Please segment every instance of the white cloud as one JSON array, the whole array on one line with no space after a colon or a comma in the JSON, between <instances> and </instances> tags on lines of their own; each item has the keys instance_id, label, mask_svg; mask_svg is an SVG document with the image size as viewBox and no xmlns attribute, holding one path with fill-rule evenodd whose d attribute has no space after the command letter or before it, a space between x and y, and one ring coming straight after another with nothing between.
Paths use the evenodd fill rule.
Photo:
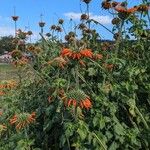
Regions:
<instances>
[{"instance_id":1,"label":"white cloud","mask_svg":"<svg viewBox=\"0 0 150 150\"><path fill-rule=\"evenodd\" d=\"M64 13L64 17L65 16L70 19L79 20L81 15L81 13L69 12L68 13Z\"/></svg>"},{"instance_id":2,"label":"white cloud","mask_svg":"<svg viewBox=\"0 0 150 150\"><path fill-rule=\"evenodd\" d=\"M95 19L93 20L97 21L102 24L110 24L112 19L110 16L106 15L95 15L92 13L90 13L90 19ZM82 13L81 13L70 12L66 13L63 15L70 19L76 20L80 20L80 17Z\"/></svg>"},{"instance_id":3,"label":"white cloud","mask_svg":"<svg viewBox=\"0 0 150 150\"><path fill-rule=\"evenodd\" d=\"M0 27L0 36L3 36L14 35L14 29L11 27Z\"/></svg>"},{"instance_id":4,"label":"white cloud","mask_svg":"<svg viewBox=\"0 0 150 150\"><path fill-rule=\"evenodd\" d=\"M11 17L6 17L0 16L0 22L10 23L12 21Z\"/></svg>"}]
</instances>

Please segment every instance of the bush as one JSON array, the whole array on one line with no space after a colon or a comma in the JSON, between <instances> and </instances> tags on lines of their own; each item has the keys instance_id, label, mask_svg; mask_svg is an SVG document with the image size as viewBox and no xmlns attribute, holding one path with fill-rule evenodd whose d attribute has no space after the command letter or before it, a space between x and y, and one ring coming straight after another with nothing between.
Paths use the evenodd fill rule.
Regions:
<instances>
[{"instance_id":1,"label":"bush","mask_svg":"<svg viewBox=\"0 0 150 150\"><path fill-rule=\"evenodd\" d=\"M1 139L0 144L3 149L41 149L45 150L52 149L56 150L58 149L67 150L79 149L83 150L94 149L107 149L111 150L120 149L138 149L147 150L150 146L150 130L149 126L150 122L150 111L149 113L150 99L149 95L150 87L150 76L149 59L150 55L148 30L146 30L148 22L145 18L148 14L148 9L145 10L141 9L149 6L149 4L143 4L131 9L126 9L127 6L116 2L106 1L101 4L106 9L112 9L116 11L117 24L113 19L114 29L114 42L110 43L106 42L99 42L99 34L93 29L87 27L94 23L99 24L99 23L86 17L78 27L82 35L80 39L77 39L76 34L72 31L65 36L66 44L63 43L54 36L55 31L60 33L61 25L57 27L53 25L52 34L47 41L42 35L42 43L36 47L26 46L26 50L33 54L33 60L22 65L18 63L17 67L21 69L26 69L27 74L32 71L34 74L31 78L25 79L20 77L18 85L14 91L12 90L2 97L2 105L0 133ZM90 1L83 1L88 5ZM128 39L133 36L134 40ZM130 22L130 27L126 24ZM36 49L41 49L37 53ZM145 35L143 38L143 32Z\"/></svg>"}]
</instances>

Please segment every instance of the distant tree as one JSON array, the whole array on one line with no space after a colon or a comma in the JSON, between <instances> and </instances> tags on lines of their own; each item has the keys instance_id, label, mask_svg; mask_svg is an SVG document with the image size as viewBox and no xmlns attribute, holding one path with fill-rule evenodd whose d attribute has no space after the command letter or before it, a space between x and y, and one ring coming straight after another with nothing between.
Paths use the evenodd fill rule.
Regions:
<instances>
[{"instance_id":1,"label":"distant tree","mask_svg":"<svg viewBox=\"0 0 150 150\"><path fill-rule=\"evenodd\" d=\"M3 36L5 37L0 37L0 54L2 54L6 51L10 52L11 51L15 49L15 44L13 42L14 39L13 36Z\"/></svg>"}]
</instances>

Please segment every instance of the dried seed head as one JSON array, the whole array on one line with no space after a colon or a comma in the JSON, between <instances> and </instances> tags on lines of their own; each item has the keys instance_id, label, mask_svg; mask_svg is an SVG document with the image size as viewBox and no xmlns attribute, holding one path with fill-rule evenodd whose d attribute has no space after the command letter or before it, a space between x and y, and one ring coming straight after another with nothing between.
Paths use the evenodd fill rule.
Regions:
<instances>
[{"instance_id":1,"label":"dried seed head","mask_svg":"<svg viewBox=\"0 0 150 150\"><path fill-rule=\"evenodd\" d=\"M118 25L119 24L121 20L120 19L116 17L117 18L113 18L112 21L113 26L114 25Z\"/></svg>"},{"instance_id":2,"label":"dried seed head","mask_svg":"<svg viewBox=\"0 0 150 150\"><path fill-rule=\"evenodd\" d=\"M88 34L92 33L92 30L88 28L87 27L84 31Z\"/></svg>"},{"instance_id":3,"label":"dried seed head","mask_svg":"<svg viewBox=\"0 0 150 150\"><path fill-rule=\"evenodd\" d=\"M64 22L64 20L63 19L59 19L58 23L61 24L65 23Z\"/></svg>"},{"instance_id":4,"label":"dried seed head","mask_svg":"<svg viewBox=\"0 0 150 150\"><path fill-rule=\"evenodd\" d=\"M121 5L122 7L126 7L127 5L127 3L126 2L122 2Z\"/></svg>"},{"instance_id":5,"label":"dried seed head","mask_svg":"<svg viewBox=\"0 0 150 150\"><path fill-rule=\"evenodd\" d=\"M42 27L46 26L45 25L45 22L39 22L39 26Z\"/></svg>"},{"instance_id":6,"label":"dried seed head","mask_svg":"<svg viewBox=\"0 0 150 150\"><path fill-rule=\"evenodd\" d=\"M90 17L86 14L82 14L80 18L82 20L88 20L89 18Z\"/></svg>"},{"instance_id":7,"label":"dried seed head","mask_svg":"<svg viewBox=\"0 0 150 150\"><path fill-rule=\"evenodd\" d=\"M106 1L104 1L101 3L101 7L105 9L106 9L106 10L111 8L111 3Z\"/></svg>"},{"instance_id":8,"label":"dried seed head","mask_svg":"<svg viewBox=\"0 0 150 150\"><path fill-rule=\"evenodd\" d=\"M85 28L87 28L85 24L83 23L79 24L79 27L78 28L82 30Z\"/></svg>"},{"instance_id":9,"label":"dried seed head","mask_svg":"<svg viewBox=\"0 0 150 150\"><path fill-rule=\"evenodd\" d=\"M75 33L71 31L70 33L69 31L68 35L71 37L75 37L77 35Z\"/></svg>"},{"instance_id":10,"label":"dried seed head","mask_svg":"<svg viewBox=\"0 0 150 150\"><path fill-rule=\"evenodd\" d=\"M46 33L46 36L49 37L52 35L50 33Z\"/></svg>"},{"instance_id":11,"label":"dried seed head","mask_svg":"<svg viewBox=\"0 0 150 150\"><path fill-rule=\"evenodd\" d=\"M13 21L17 21L19 18L19 16L12 16Z\"/></svg>"},{"instance_id":12,"label":"dried seed head","mask_svg":"<svg viewBox=\"0 0 150 150\"><path fill-rule=\"evenodd\" d=\"M114 2L111 3L112 7L116 7L119 3L114 1Z\"/></svg>"},{"instance_id":13,"label":"dried seed head","mask_svg":"<svg viewBox=\"0 0 150 150\"><path fill-rule=\"evenodd\" d=\"M60 26L56 26L56 31L61 32L62 32L62 28Z\"/></svg>"},{"instance_id":14,"label":"dried seed head","mask_svg":"<svg viewBox=\"0 0 150 150\"><path fill-rule=\"evenodd\" d=\"M92 0L82 0L84 3L89 4L91 1Z\"/></svg>"},{"instance_id":15,"label":"dried seed head","mask_svg":"<svg viewBox=\"0 0 150 150\"><path fill-rule=\"evenodd\" d=\"M70 37L69 35L66 35L65 38L66 41L69 41Z\"/></svg>"},{"instance_id":16,"label":"dried seed head","mask_svg":"<svg viewBox=\"0 0 150 150\"><path fill-rule=\"evenodd\" d=\"M113 37L116 41L117 40L119 36L119 33L115 33Z\"/></svg>"},{"instance_id":17,"label":"dried seed head","mask_svg":"<svg viewBox=\"0 0 150 150\"><path fill-rule=\"evenodd\" d=\"M49 28L52 30L56 30L56 25L53 25Z\"/></svg>"},{"instance_id":18,"label":"dried seed head","mask_svg":"<svg viewBox=\"0 0 150 150\"><path fill-rule=\"evenodd\" d=\"M27 33L28 35L32 35L33 34L32 31L28 31Z\"/></svg>"}]
</instances>

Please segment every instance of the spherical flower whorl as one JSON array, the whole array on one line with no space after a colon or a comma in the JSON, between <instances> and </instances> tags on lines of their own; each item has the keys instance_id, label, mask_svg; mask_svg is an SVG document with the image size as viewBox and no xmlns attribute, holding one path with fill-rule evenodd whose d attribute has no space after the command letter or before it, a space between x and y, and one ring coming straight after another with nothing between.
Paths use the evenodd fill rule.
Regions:
<instances>
[{"instance_id":1,"label":"spherical flower whorl","mask_svg":"<svg viewBox=\"0 0 150 150\"><path fill-rule=\"evenodd\" d=\"M17 21L19 18L19 16L12 16L13 21Z\"/></svg>"},{"instance_id":2,"label":"spherical flower whorl","mask_svg":"<svg viewBox=\"0 0 150 150\"><path fill-rule=\"evenodd\" d=\"M45 25L45 22L41 22L43 21L39 22L39 26L42 27L46 26Z\"/></svg>"}]
</instances>

